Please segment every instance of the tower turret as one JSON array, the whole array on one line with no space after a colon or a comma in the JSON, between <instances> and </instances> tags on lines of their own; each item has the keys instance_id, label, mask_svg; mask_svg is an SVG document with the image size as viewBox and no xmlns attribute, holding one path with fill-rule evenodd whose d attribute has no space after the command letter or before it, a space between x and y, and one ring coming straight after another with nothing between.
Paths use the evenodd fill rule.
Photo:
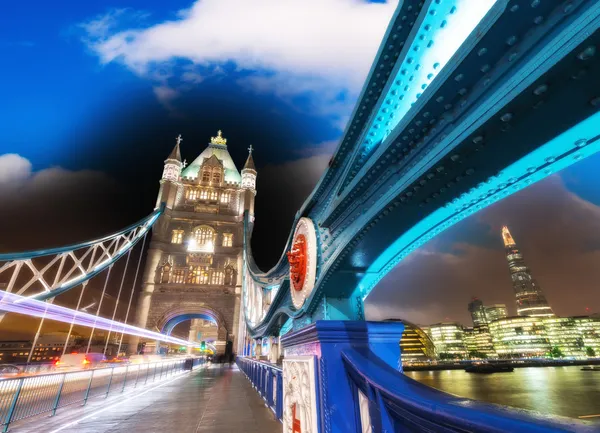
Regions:
<instances>
[{"instance_id":1,"label":"tower turret","mask_svg":"<svg viewBox=\"0 0 600 433\"><path fill-rule=\"evenodd\" d=\"M256 194L256 183L257 173L252 154L253 150L254 150L251 144L248 150L249 150L249 154L245 164L241 172L242 178L241 186L244 191L244 210L248 210L250 215L254 216L254 201Z\"/></svg>"},{"instance_id":2,"label":"tower turret","mask_svg":"<svg viewBox=\"0 0 600 433\"><path fill-rule=\"evenodd\" d=\"M176 139L176 144L172 151L164 162L164 167L162 177L160 181L160 188L157 201L157 207L160 206L161 202L165 202L167 208L172 209L177 201L177 193L180 188L180 183L181 171L184 165L181 159L180 144L183 140L180 134Z\"/></svg>"}]
</instances>

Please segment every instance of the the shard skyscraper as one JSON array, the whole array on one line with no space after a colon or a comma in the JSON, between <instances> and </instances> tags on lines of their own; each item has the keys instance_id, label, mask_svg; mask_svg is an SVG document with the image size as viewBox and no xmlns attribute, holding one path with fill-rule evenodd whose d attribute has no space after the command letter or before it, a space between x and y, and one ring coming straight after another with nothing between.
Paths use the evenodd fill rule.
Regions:
<instances>
[{"instance_id":1,"label":"the shard skyscraper","mask_svg":"<svg viewBox=\"0 0 600 433\"><path fill-rule=\"evenodd\" d=\"M516 299L517 311L518 316L552 317L554 314L537 282L531 275L530 271L525 264L522 255L517 246L507 227L505 225L502 229L502 235Z\"/></svg>"}]
</instances>

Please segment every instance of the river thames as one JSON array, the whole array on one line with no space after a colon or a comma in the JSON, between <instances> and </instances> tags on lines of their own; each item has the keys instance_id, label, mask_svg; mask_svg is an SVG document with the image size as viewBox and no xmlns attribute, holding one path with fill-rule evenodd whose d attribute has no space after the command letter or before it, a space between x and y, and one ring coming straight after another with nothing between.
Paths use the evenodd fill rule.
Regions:
<instances>
[{"instance_id":1,"label":"river thames","mask_svg":"<svg viewBox=\"0 0 600 433\"><path fill-rule=\"evenodd\" d=\"M581 371L581 366L568 366L570 367L517 368L511 373L479 374L467 373L463 370L419 371L406 372L405 375L427 385L457 396L504 405L533 410L546 414L552 414L575 418L592 415L598 415L598 417L585 418L589 421L600 422L600 371Z\"/></svg>"}]
</instances>

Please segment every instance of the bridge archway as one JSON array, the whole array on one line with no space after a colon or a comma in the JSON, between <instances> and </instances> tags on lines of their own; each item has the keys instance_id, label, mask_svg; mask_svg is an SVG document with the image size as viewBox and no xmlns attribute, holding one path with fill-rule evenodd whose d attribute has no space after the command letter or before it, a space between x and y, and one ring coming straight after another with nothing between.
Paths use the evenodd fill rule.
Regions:
<instances>
[{"instance_id":1,"label":"bridge archway","mask_svg":"<svg viewBox=\"0 0 600 433\"><path fill-rule=\"evenodd\" d=\"M194 332L193 328L198 319L210 322L217 327L217 335L216 339L212 339L216 348L216 353L224 353L229 337L229 330L223 317L220 312L212 308L204 306L188 306L186 307L180 307L171 309L164 313L162 317L158 320L157 325L161 333L170 335L177 325L187 321L191 321L190 338L193 338Z\"/></svg>"}]
</instances>

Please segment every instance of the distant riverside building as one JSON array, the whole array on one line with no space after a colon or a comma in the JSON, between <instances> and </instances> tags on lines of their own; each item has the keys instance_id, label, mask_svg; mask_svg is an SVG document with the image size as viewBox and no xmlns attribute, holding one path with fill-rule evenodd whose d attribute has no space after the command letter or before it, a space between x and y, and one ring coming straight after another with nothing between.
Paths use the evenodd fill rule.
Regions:
<instances>
[{"instance_id":1,"label":"distant riverside building","mask_svg":"<svg viewBox=\"0 0 600 433\"><path fill-rule=\"evenodd\" d=\"M469 303L468 307L468 311L470 312L474 326L484 325L488 323L488 321L486 317L486 313L485 308L482 301L476 298L472 298L474 299Z\"/></svg>"},{"instance_id":2,"label":"distant riverside building","mask_svg":"<svg viewBox=\"0 0 600 433\"><path fill-rule=\"evenodd\" d=\"M554 317L543 320L549 340L552 347L557 347L565 357L578 357L585 356L585 345L582 334L578 326L578 322L572 317Z\"/></svg>"},{"instance_id":3,"label":"distant riverside building","mask_svg":"<svg viewBox=\"0 0 600 433\"><path fill-rule=\"evenodd\" d=\"M505 304L494 304L489 306L485 306L485 311L486 317L489 323L493 321L508 317L508 313L507 308Z\"/></svg>"},{"instance_id":4,"label":"distant riverside building","mask_svg":"<svg viewBox=\"0 0 600 433\"><path fill-rule=\"evenodd\" d=\"M505 225L502 229L502 235L505 247L506 254L516 299L517 312L517 316L550 317L555 316L537 282L531 275L530 271L525 264L523 257L507 227Z\"/></svg>"},{"instance_id":5,"label":"distant riverside building","mask_svg":"<svg viewBox=\"0 0 600 433\"><path fill-rule=\"evenodd\" d=\"M500 319L490 323L489 328L494 348L499 358L545 357L550 351L551 347L543 318L525 316L527 317L511 317Z\"/></svg>"},{"instance_id":6,"label":"distant riverside building","mask_svg":"<svg viewBox=\"0 0 600 433\"><path fill-rule=\"evenodd\" d=\"M452 358L463 359L467 359L467 350L464 339L464 331L462 325L454 322L447 322L431 325L425 329L432 341L439 359L448 359Z\"/></svg>"},{"instance_id":7,"label":"distant riverside building","mask_svg":"<svg viewBox=\"0 0 600 433\"><path fill-rule=\"evenodd\" d=\"M420 327L411 323L403 321L405 327L400 341L401 359L403 364L426 362L436 359L435 345L427 333Z\"/></svg>"},{"instance_id":8,"label":"distant riverside building","mask_svg":"<svg viewBox=\"0 0 600 433\"><path fill-rule=\"evenodd\" d=\"M465 345L468 352L469 358L494 358L497 356L492 340L488 325L481 325L465 329L464 336Z\"/></svg>"},{"instance_id":9,"label":"distant riverside building","mask_svg":"<svg viewBox=\"0 0 600 433\"><path fill-rule=\"evenodd\" d=\"M485 306L481 300L477 298L473 298L471 302L468 305L468 311L470 312L473 323L473 326L477 326L489 324L491 322L508 316L507 309L505 304L496 304L488 306Z\"/></svg>"}]
</instances>

